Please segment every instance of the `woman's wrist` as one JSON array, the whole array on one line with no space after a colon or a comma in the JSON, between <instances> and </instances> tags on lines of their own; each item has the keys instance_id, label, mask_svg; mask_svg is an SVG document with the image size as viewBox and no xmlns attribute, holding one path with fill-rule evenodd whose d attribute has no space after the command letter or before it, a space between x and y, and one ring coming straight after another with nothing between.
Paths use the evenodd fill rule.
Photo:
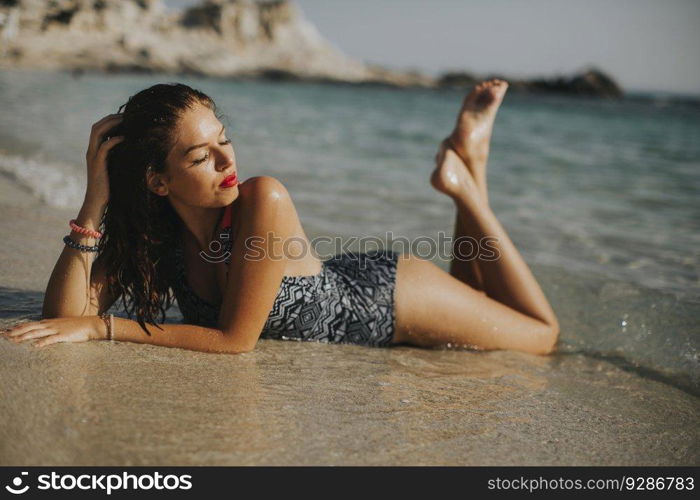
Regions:
<instances>
[{"instance_id":1,"label":"woman's wrist","mask_svg":"<svg viewBox=\"0 0 700 500\"><path fill-rule=\"evenodd\" d=\"M107 326L103 319L99 316L91 316L90 319L92 320L93 328L94 340L107 340Z\"/></svg>"}]
</instances>

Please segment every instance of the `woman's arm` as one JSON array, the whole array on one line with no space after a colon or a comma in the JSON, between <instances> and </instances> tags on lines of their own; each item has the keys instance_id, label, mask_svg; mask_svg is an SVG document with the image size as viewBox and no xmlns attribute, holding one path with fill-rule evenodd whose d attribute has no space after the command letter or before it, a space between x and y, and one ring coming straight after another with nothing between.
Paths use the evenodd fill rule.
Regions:
<instances>
[{"instance_id":1,"label":"woman's arm","mask_svg":"<svg viewBox=\"0 0 700 500\"><path fill-rule=\"evenodd\" d=\"M294 213L291 199L283 185L272 177L260 176L249 179L239 186L240 200L239 206L241 222L237 237L231 251L236 258L232 258L229 267L227 284L222 303L218 328L210 328L192 325L166 324L159 325L163 330L148 326L151 336L147 335L136 321L114 317L113 334L115 340L142 343L208 352L241 353L253 350L261 333L277 294L286 266L286 257L283 253L283 245L293 221L288 220ZM99 338L106 338L105 326L97 326L101 329Z\"/></svg>"},{"instance_id":2,"label":"woman's arm","mask_svg":"<svg viewBox=\"0 0 700 500\"><path fill-rule=\"evenodd\" d=\"M107 309L117 298L108 296L103 272L91 283L93 262L95 253L82 251L65 246L54 268L45 293L42 316L47 319L52 318L82 316L97 314ZM115 137L105 140L105 135L122 119L120 115L108 115L94 124L91 130L88 148L86 153L87 173L87 188L83 204L76 221L79 226L94 230L98 229L107 206L109 198L109 186L106 162L107 155L114 146L123 140L123 137ZM94 246L96 242L95 238L84 235L72 230L70 236L73 241L83 245Z\"/></svg>"},{"instance_id":3,"label":"woman's arm","mask_svg":"<svg viewBox=\"0 0 700 500\"><path fill-rule=\"evenodd\" d=\"M240 226L238 234L231 250L234 257L229 266L227 283L222 302L218 326L236 345L252 349L256 344L272 308L286 269L287 257L284 253L285 242L292 234L296 213L290 196L285 187L273 177L260 176L249 179L240 186Z\"/></svg>"},{"instance_id":4,"label":"woman's arm","mask_svg":"<svg viewBox=\"0 0 700 500\"><path fill-rule=\"evenodd\" d=\"M65 245L54 267L45 292L42 313L42 318L52 318L90 315L100 313L100 296L106 302L105 290L96 283L89 284L95 254L91 252L83 252ZM86 199L76 219L77 225L90 229L95 230L99 227L105 208L103 204ZM96 239L82 234L72 230L70 234L71 239L79 244L92 246L96 244Z\"/></svg>"},{"instance_id":5,"label":"woman's arm","mask_svg":"<svg viewBox=\"0 0 700 500\"><path fill-rule=\"evenodd\" d=\"M291 199L283 185L272 177L263 176L250 179L240 186L240 229L232 250L237 257L231 260L219 321L220 328L175 324L147 325L149 336L136 321L117 317L113 319L113 336L114 340L181 348L205 352L236 353L248 352L255 347L274 302L285 271L287 258L282 251L294 222L295 212ZM77 317L63 317L20 324L9 330L6 335L16 342L39 339L37 345L44 346L59 342L79 342L107 338L107 327L99 316L81 315Z\"/></svg>"},{"instance_id":6,"label":"woman's arm","mask_svg":"<svg viewBox=\"0 0 700 500\"><path fill-rule=\"evenodd\" d=\"M226 336L221 330L193 325L173 324L162 324L158 327L148 324L146 325L151 335L146 334L137 321L114 316L112 324L113 339L123 341L170 347L176 347L198 351L235 354L250 351L252 347L238 345L231 336ZM107 324L98 316L85 316L54 318L17 324L1 333L14 343L32 341L33 346L42 348L55 343L82 342L93 340L107 340Z\"/></svg>"},{"instance_id":7,"label":"woman's arm","mask_svg":"<svg viewBox=\"0 0 700 500\"><path fill-rule=\"evenodd\" d=\"M163 330L148 326L151 336L147 335L136 321L114 317L114 340L142 343L208 352L235 353L247 352L254 349L275 300L286 266L286 257L283 253L283 246L293 222L290 218L294 213L291 198L282 184L272 177L260 176L249 179L239 186L240 228L231 251L236 258L232 258L229 267L226 289L223 296L218 328L210 328L192 325L166 324L160 325ZM99 337L106 338L106 332Z\"/></svg>"},{"instance_id":8,"label":"woman's arm","mask_svg":"<svg viewBox=\"0 0 700 500\"><path fill-rule=\"evenodd\" d=\"M226 335L222 330L195 325L181 324L160 324L159 326L162 330L151 325L146 325L151 335L147 335L137 322L125 318L113 317L113 340L131 342L168 347L175 347L204 352L238 354L252 350L255 344L239 344L235 336ZM96 324L99 332L99 338L106 339L106 325L99 317L95 317Z\"/></svg>"}]
</instances>

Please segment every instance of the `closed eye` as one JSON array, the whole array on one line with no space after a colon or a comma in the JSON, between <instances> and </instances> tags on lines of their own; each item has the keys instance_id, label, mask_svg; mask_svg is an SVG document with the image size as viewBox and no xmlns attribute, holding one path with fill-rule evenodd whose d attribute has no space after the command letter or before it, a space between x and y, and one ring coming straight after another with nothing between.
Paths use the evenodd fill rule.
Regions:
<instances>
[{"instance_id":1,"label":"closed eye","mask_svg":"<svg viewBox=\"0 0 700 500\"><path fill-rule=\"evenodd\" d=\"M209 152L208 152L201 158L193 161L193 164L199 164L205 161L209 158ZM219 143L221 146L231 144L232 140L228 139L224 141Z\"/></svg>"}]
</instances>

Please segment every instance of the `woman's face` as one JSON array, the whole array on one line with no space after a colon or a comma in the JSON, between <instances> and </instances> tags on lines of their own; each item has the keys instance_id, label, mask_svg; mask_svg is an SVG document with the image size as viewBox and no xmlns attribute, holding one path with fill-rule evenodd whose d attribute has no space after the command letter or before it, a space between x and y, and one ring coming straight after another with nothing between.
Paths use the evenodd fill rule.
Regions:
<instances>
[{"instance_id":1,"label":"woman's face","mask_svg":"<svg viewBox=\"0 0 700 500\"><path fill-rule=\"evenodd\" d=\"M193 108L186 111L181 118L176 133L176 143L166 158L167 174L163 180L167 188L167 193L171 201L182 205L215 208L231 204L238 197L238 186L226 187L220 185L224 179L237 173L235 155L231 141L227 138L224 126L209 108L197 103Z\"/></svg>"}]
</instances>

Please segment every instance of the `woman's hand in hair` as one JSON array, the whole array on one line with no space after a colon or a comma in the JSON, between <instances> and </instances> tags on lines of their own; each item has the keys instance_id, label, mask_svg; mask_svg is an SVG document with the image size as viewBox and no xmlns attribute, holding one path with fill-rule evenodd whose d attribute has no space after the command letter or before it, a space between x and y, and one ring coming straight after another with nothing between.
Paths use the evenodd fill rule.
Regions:
<instances>
[{"instance_id":1,"label":"woman's hand in hair","mask_svg":"<svg viewBox=\"0 0 700 500\"><path fill-rule=\"evenodd\" d=\"M86 199L100 205L106 205L109 198L109 183L107 169L107 155L110 149L123 140L123 136L108 137L106 134L121 122L123 115L119 114L112 114L101 119L92 126L86 158L87 164L87 186Z\"/></svg>"},{"instance_id":2,"label":"woman's hand in hair","mask_svg":"<svg viewBox=\"0 0 700 500\"><path fill-rule=\"evenodd\" d=\"M84 316L78 317L54 318L20 323L1 333L13 343L18 343L33 340L34 347L41 347L59 342L81 342L106 339L106 326L103 320L98 316Z\"/></svg>"}]
</instances>

